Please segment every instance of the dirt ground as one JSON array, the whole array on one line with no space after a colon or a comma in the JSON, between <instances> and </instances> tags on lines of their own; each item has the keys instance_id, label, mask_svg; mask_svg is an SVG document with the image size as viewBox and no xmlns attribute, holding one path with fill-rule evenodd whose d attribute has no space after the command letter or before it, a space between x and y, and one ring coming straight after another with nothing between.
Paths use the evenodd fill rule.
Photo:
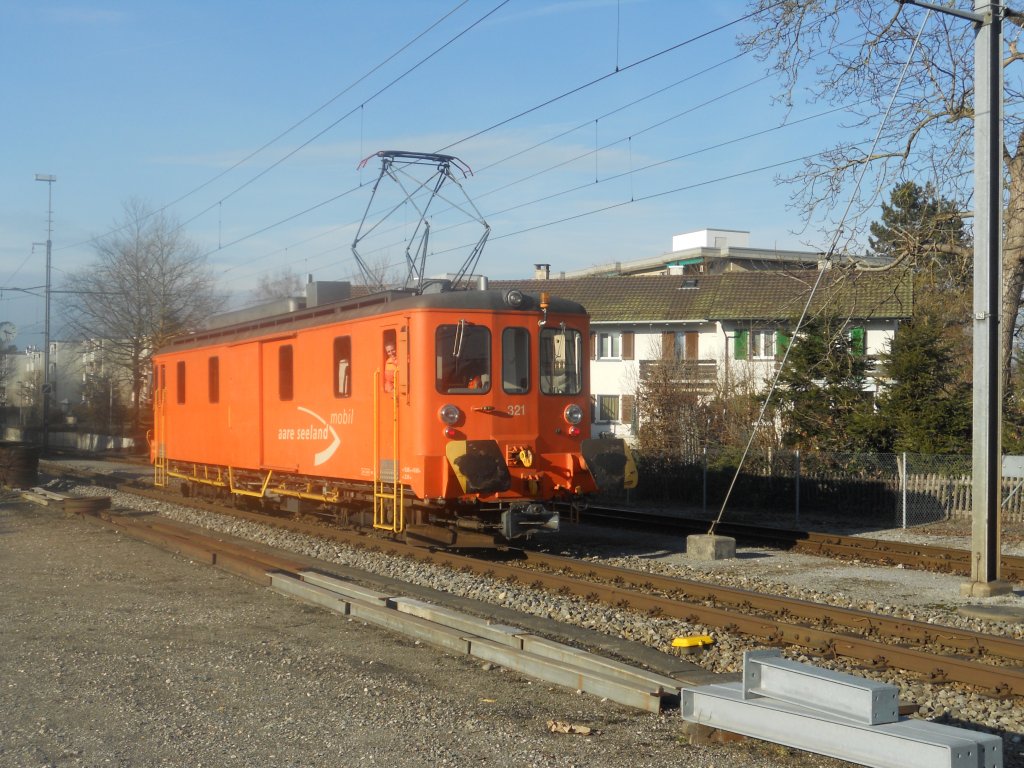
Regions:
<instances>
[{"instance_id":1,"label":"dirt ground","mask_svg":"<svg viewBox=\"0 0 1024 768\"><path fill-rule=\"evenodd\" d=\"M9 493L0 503L0 768L43 766L390 766L645 766L837 766L841 763L758 742L729 745L689 745L677 712L651 716L473 662L297 602L230 575L163 552L49 508L34 506ZM589 726L597 731L591 737L549 733L546 723L552 719Z\"/></svg>"}]
</instances>

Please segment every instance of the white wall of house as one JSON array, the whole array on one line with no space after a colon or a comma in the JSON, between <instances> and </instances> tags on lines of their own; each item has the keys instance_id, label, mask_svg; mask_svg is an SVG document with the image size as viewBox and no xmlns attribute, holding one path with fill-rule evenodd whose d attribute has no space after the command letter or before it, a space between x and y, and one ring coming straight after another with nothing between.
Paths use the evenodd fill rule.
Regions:
<instances>
[{"instance_id":1,"label":"white wall of house","mask_svg":"<svg viewBox=\"0 0 1024 768\"><path fill-rule=\"evenodd\" d=\"M744 381L759 385L774 379L777 364L776 347L778 338L776 327L771 324L691 322L651 327L639 327L632 324L592 323L591 332L595 334L596 354L590 363L590 389L595 402L591 428L594 437L606 434L627 439L633 436L632 404L639 380L642 361L662 359L663 333L674 332L678 351L685 349L685 333L696 334L696 359L715 361L718 380L722 381L727 376L734 383ZM887 351L898 324L893 319L850 324L864 329L865 355L876 357ZM737 359L735 339L740 326L747 331L747 359ZM633 334L633 359L623 359L623 332ZM874 391L876 387L874 380L868 379L868 391Z\"/></svg>"}]
</instances>

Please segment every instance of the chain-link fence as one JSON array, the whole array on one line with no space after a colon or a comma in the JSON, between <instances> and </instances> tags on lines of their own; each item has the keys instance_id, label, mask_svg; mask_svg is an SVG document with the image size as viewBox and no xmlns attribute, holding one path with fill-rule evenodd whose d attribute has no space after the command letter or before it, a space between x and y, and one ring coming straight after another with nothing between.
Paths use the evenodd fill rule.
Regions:
<instances>
[{"instance_id":1,"label":"chain-link fence","mask_svg":"<svg viewBox=\"0 0 1024 768\"><path fill-rule=\"evenodd\" d=\"M636 503L669 503L703 510L709 517L718 513L728 492L727 514L771 514L777 519L798 524L821 519L848 528L884 526L909 526L940 522L969 522L971 518L971 457L955 455L816 453L770 450L752 451L745 460L742 471L736 475L741 449L714 448L692 457L654 458L638 457L641 483L629 496ZM1024 477L1004 477L1003 486L1002 519L1007 522L1024 522Z\"/></svg>"}]
</instances>

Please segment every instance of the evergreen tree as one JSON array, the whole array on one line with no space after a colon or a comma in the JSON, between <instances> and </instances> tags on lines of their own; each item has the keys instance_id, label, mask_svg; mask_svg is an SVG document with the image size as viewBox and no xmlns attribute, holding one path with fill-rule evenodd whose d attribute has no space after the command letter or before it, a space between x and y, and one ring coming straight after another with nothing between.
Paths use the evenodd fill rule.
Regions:
<instances>
[{"instance_id":1,"label":"evergreen tree","mask_svg":"<svg viewBox=\"0 0 1024 768\"><path fill-rule=\"evenodd\" d=\"M881 204L881 219L870 225L869 247L874 254L887 256L910 263L916 278L915 289L920 298L923 294L942 294L948 307L951 291L959 297L970 295L972 251L958 206L952 201L939 197L930 184L923 187L909 181L898 184L891 193L890 202ZM923 296L929 302L924 308L931 310L936 296Z\"/></svg>"},{"instance_id":2,"label":"evergreen tree","mask_svg":"<svg viewBox=\"0 0 1024 768\"><path fill-rule=\"evenodd\" d=\"M861 349L856 349L844 332L844 323L838 319L823 317L808 322L801 331L790 352L786 367L780 375L777 402L782 420L784 445L795 449L840 452L857 452L870 449L873 426L873 407L870 395L866 390L868 362Z\"/></svg>"},{"instance_id":3,"label":"evergreen tree","mask_svg":"<svg viewBox=\"0 0 1024 768\"><path fill-rule=\"evenodd\" d=\"M969 453L971 449L972 404L970 386L957 377L952 350L934 322L923 316L901 326L882 359L882 366L889 381L878 399L878 450L936 454Z\"/></svg>"},{"instance_id":4,"label":"evergreen tree","mask_svg":"<svg viewBox=\"0 0 1024 768\"><path fill-rule=\"evenodd\" d=\"M894 187L888 204L883 203L881 219L871 224L870 247L876 254L889 256L911 264L914 276L914 317L928 322L933 331L943 336L940 346L944 346L959 381L969 382L971 374L971 359L972 255L971 246L956 204L938 196L930 184L923 188L912 182L904 182Z\"/></svg>"},{"instance_id":5,"label":"evergreen tree","mask_svg":"<svg viewBox=\"0 0 1024 768\"><path fill-rule=\"evenodd\" d=\"M911 180L897 184L892 190L889 203L881 203L882 214L880 220L870 225L869 245L872 252L878 255L912 259L915 272L933 273L934 279L948 286L963 282L965 275L964 267L970 254L964 224L957 205L952 201L939 197L931 183L922 188Z\"/></svg>"}]
</instances>

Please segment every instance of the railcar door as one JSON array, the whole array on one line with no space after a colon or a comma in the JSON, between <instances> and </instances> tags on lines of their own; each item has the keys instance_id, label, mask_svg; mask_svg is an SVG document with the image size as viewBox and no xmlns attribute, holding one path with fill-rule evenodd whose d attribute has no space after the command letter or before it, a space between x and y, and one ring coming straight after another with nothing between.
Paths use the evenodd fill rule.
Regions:
<instances>
[{"instance_id":1,"label":"railcar door","mask_svg":"<svg viewBox=\"0 0 1024 768\"><path fill-rule=\"evenodd\" d=\"M261 389L256 394L260 452L257 465L268 470L299 471L308 450L309 436L304 433L304 422L299 416L296 399L296 376L300 370L296 338L291 336L263 341L260 346Z\"/></svg>"},{"instance_id":2,"label":"railcar door","mask_svg":"<svg viewBox=\"0 0 1024 768\"><path fill-rule=\"evenodd\" d=\"M388 326L383 329L380 339L380 363L374 374L374 431L373 450L374 472L374 528L399 532L404 531L403 504L403 490L401 478L400 406L409 396L408 334L406 326Z\"/></svg>"},{"instance_id":3,"label":"railcar door","mask_svg":"<svg viewBox=\"0 0 1024 768\"><path fill-rule=\"evenodd\" d=\"M225 416L228 434L225 443L226 454L221 463L231 466L259 467L262 462L262 437L260 433L261 425L262 399L261 344L248 342L227 348L224 353L221 368L223 383L221 401L227 409Z\"/></svg>"}]
</instances>

